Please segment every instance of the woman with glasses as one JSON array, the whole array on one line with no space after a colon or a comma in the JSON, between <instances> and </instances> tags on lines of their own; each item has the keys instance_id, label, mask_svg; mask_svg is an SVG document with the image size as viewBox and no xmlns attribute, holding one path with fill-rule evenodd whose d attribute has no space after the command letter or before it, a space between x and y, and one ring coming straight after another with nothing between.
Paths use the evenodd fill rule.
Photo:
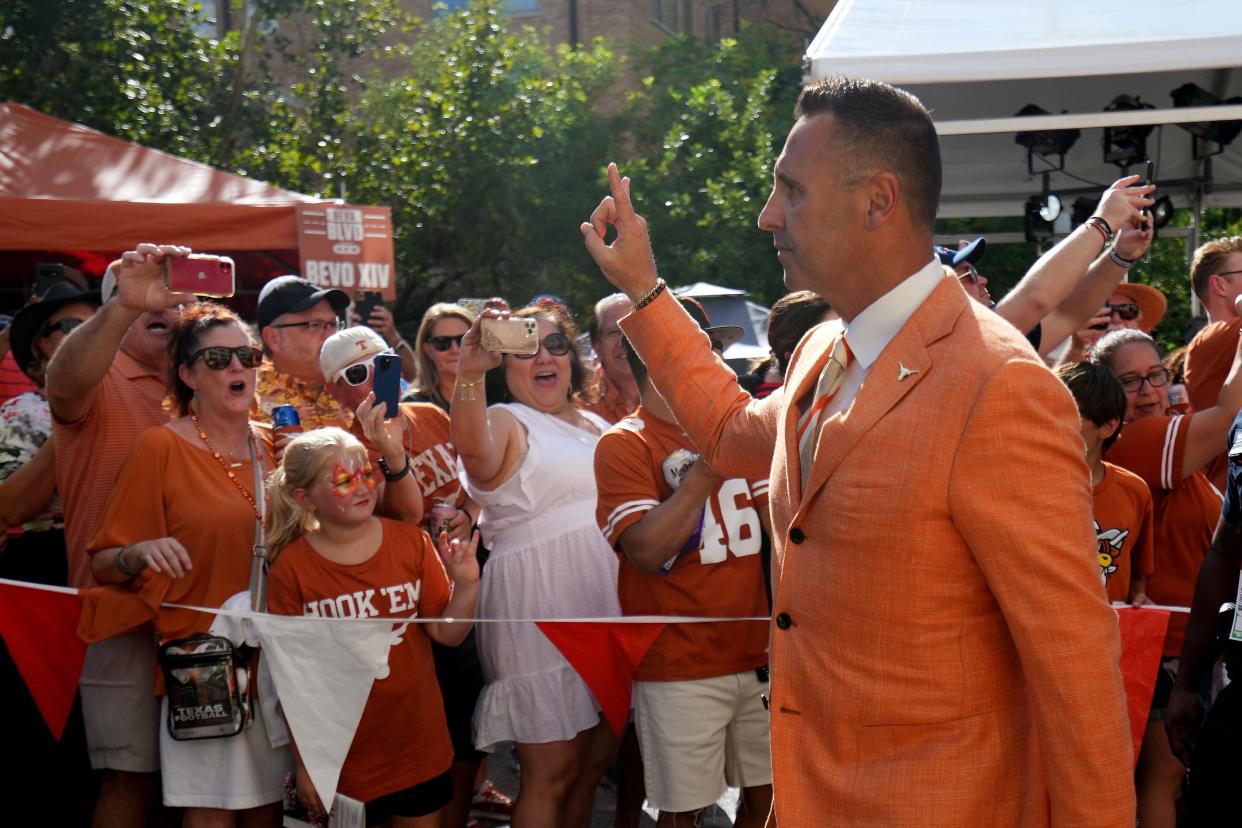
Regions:
<instances>
[{"instance_id":1,"label":"woman with glasses","mask_svg":"<svg viewBox=\"0 0 1242 828\"><path fill-rule=\"evenodd\" d=\"M481 349L481 320L508 315L489 310L473 323L463 339L453 398L451 430L466 491L481 507L480 526L492 554L483 573L478 616L482 618L558 618L618 616L617 559L595 521L596 491L593 461L595 445L608 426L596 415L576 409L572 399L585 382L573 323L556 308L530 307L517 312L513 317L537 320L538 351L532 355L502 354ZM520 791L514 806L513 823L519 826L557 825L576 828L590 824L595 788L610 759L615 739L588 687L560 653L532 623L480 624L479 649L487 683L474 714L475 746L489 751L502 741L515 741L522 770Z\"/></svg>"},{"instance_id":2,"label":"woman with glasses","mask_svg":"<svg viewBox=\"0 0 1242 828\"><path fill-rule=\"evenodd\" d=\"M1157 605L1190 606L1198 570L1205 556L1221 511L1221 498L1200 469L1221 451L1233 420L1242 407L1242 359L1235 350L1233 367L1214 406L1186 415L1171 413L1168 395L1170 375L1151 336L1137 329L1123 329L1110 332L1096 342L1091 361L1107 366L1119 380L1126 397L1126 411L1121 436L1104 458L1144 478L1152 492L1155 518L1155 567L1147 582L1147 594ZM1162 726L1147 727L1136 772L1139 821L1145 826L1175 826L1174 800L1186 770L1173 754ZM1154 719L1161 719L1172 689L1188 619L1184 613L1171 614L1151 714Z\"/></svg>"},{"instance_id":3,"label":"woman with glasses","mask_svg":"<svg viewBox=\"0 0 1242 828\"><path fill-rule=\"evenodd\" d=\"M449 303L436 303L426 312L418 330L414 347L418 370L410 392L405 397L403 401L433 403L448 413L450 409L462 339L475 318L462 306Z\"/></svg>"},{"instance_id":4,"label":"woman with glasses","mask_svg":"<svg viewBox=\"0 0 1242 828\"><path fill-rule=\"evenodd\" d=\"M262 355L247 327L230 309L207 301L184 309L170 336L170 408L176 419L142 434L122 470L91 546L93 575L100 584L127 584L126 597L138 598L131 613L97 613L99 638L151 619L161 644L208 631L212 615L161 606L161 602L216 607L249 586L253 545L265 495L261 482L273 467L269 433L248 418ZM284 778L293 768L287 749L273 749L257 703L254 723L236 736L176 742L161 722L160 759L164 805L184 808L184 826L232 824L280 826Z\"/></svg>"}]
</instances>

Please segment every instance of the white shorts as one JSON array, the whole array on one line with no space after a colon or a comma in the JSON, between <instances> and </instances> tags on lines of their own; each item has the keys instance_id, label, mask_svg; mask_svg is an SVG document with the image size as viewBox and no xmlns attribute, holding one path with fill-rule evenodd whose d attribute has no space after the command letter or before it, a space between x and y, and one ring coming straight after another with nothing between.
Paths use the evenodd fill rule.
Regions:
<instances>
[{"instance_id":1,"label":"white shorts","mask_svg":"<svg viewBox=\"0 0 1242 828\"><path fill-rule=\"evenodd\" d=\"M668 813L693 812L715 803L725 792L726 786L749 788L772 784L769 714L761 698L769 685L759 681L754 669L735 674L691 681L635 683L635 721L643 762L647 797L651 806Z\"/></svg>"},{"instance_id":2,"label":"white shorts","mask_svg":"<svg viewBox=\"0 0 1242 828\"><path fill-rule=\"evenodd\" d=\"M160 768L157 729L159 725L159 700L155 693L155 640L152 628L148 625L127 633L92 644L87 649L80 681L80 691L91 768L154 774Z\"/></svg>"},{"instance_id":3,"label":"white shorts","mask_svg":"<svg viewBox=\"0 0 1242 828\"><path fill-rule=\"evenodd\" d=\"M289 747L272 748L260 704L254 705L255 717L251 726L236 736L183 741L173 740L164 721L167 714L167 699L161 705L160 741L163 800L164 806L241 810L263 806L283 799L285 777L295 769Z\"/></svg>"}]
</instances>

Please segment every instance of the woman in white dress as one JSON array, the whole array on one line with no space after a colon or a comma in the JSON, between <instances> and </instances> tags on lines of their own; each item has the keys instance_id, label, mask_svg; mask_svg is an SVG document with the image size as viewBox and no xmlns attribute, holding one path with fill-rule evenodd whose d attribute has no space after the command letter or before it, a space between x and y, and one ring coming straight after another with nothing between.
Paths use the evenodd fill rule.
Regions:
<instances>
[{"instance_id":1,"label":"woman in white dress","mask_svg":"<svg viewBox=\"0 0 1242 828\"><path fill-rule=\"evenodd\" d=\"M452 405L451 428L463 481L471 498L482 507L480 526L492 553L483 572L478 614L480 618L604 617L620 615L616 586L618 562L595 522L596 489L593 468L594 446L608 424L573 405L572 397L585 381L571 321L554 309L533 306L513 315L537 320L538 352L526 357L483 350L480 343L480 320L476 320L462 341ZM479 650L487 682L474 716L475 743L480 750L492 750L499 741L514 740L521 765L521 789L514 805L514 828L555 825L571 828L589 825L595 788L613 753L614 736L586 684L533 623L479 624ZM482 318L508 316L487 310Z\"/></svg>"}]
</instances>

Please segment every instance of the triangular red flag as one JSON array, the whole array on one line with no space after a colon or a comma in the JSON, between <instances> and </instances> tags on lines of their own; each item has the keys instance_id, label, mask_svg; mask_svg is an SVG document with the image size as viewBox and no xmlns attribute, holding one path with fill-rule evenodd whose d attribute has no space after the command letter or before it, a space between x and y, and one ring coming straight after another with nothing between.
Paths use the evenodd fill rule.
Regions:
<instances>
[{"instance_id":1,"label":"triangular red flag","mask_svg":"<svg viewBox=\"0 0 1242 828\"><path fill-rule=\"evenodd\" d=\"M598 704L619 738L626 724L630 708L633 679L638 665L665 625L661 622L643 623L562 621L537 621L537 626L562 654L592 691Z\"/></svg>"},{"instance_id":2,"label":"triangular red flag","mask_svg":"<svg viewBox=\"0 0 1242 828\"><path fill-rule=\"evenodd\" d=\"M1126 607L1117 609L1122 649L1120 664L1133 742L1135 762L1138 758L1149 714L1170 615L1168 611Z\"/></svg>"},{"instance_id":3,"label":"triangular red flag","mask_svg":"<svg viewBox=\"0 0 1242 828\"><path fill-rule=\"evenodd\" d=\"M65 727L77 690L87 645L75 634L81 607L78 595L0 583L0 634L54 738L59 741Z\"/></svg>"}]
</instances>

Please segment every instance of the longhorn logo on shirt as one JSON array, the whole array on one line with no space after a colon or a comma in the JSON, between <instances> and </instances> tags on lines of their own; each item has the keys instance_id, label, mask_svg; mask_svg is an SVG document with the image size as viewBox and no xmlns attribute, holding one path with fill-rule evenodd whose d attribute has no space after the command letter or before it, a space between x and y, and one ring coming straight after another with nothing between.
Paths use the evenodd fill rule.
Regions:
<instances>
[{"instance_id":1,"label":"longhorn logo on shirt","mask_svg":"<svg viewBox=\"0 0 1242 828\"><path fill-rule=\"evenodd\" d=\"M1118 570L1118 561L1121 556L1125 539L1128 537L1130 530L1116 529L1102 530L1097 522L1093 521L1097 538L1097 554L1101 572L1101 579L1106 584L1109 576Z\"/></svg>"}]
</instances>

